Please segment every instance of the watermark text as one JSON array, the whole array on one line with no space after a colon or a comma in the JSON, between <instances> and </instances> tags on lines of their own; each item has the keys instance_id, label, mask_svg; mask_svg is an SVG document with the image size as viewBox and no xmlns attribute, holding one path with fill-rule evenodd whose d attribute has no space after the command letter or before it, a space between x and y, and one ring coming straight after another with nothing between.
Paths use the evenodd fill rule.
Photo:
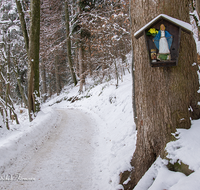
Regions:
<instances>
[{"instance_id":1,"label":"watermark text","mask_svg":"<svg viewBox=\"0 0 200 190\"><path fill-rule=\"evenodd\" d=\"M35 178L27 178L23 177L19 174L13 174L15 175L10 174L7 174L0 176L0 182L3 181L35 181Z\"/></svg>"}]
</instances>

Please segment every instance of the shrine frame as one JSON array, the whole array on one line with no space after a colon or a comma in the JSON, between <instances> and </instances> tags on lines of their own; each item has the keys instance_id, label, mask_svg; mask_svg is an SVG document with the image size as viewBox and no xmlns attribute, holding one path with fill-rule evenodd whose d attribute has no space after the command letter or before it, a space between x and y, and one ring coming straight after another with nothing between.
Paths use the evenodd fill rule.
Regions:
<instances>
[{"instance_id":1,"label":"shrine frame","mask_svg":"<svg viewBox=\"0 0 200 190\"><path fill-rule=\"evenodd\" d=\"M179 52L180 45L181 33L182 30L190 34L192 33L191 26L190 24L168 16L168 15L161 14L151 21L137 32L134 35L136 39L140 38L143 34L144 36L149 58L150 66L153 67L160 67L177 66L178 62ZM160 25L164 23L166 31L167 31L172 35L173 41L172 39L172 44L170 50L171 59L169 60L160 60L156 59L156 61L152 61L151 56L151 50L156 50L157 55L159 50L158 50L155 45L153 41L154 36L148 35L147 34L150 28L155 28L158 32L160 29Z\"/></svg>"}]
</instances>

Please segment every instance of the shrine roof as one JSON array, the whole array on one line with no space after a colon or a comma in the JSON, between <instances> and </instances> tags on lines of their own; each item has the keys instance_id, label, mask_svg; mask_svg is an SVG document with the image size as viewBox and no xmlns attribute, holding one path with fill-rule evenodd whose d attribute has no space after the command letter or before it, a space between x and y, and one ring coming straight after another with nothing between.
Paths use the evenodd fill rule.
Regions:
<instances>
[{"instance_id":1,"label":"shrine roof","mask_svg":"<svg viewBox=\"0 0 200 190\"><path fill-rule=\"evenodd\" d=\"M173 24L177 25L179 27L184 31L188 33L192 33L192 25L188 23L175 18L169 16L164 14L160 14L140 29L136 32L134 33L134 37L137 39L143 35L143 31L149 28L150 27L159 20L162 19L164 19L172 23Z\"/></svg>"}]
</instances>

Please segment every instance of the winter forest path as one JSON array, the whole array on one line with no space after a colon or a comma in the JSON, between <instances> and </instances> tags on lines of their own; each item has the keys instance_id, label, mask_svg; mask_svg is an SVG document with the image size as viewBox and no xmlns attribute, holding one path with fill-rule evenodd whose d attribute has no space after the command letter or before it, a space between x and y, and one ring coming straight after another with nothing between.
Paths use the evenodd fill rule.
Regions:
<instances>
[{"instance_id":1,"label":"winter forest path","mask_svg":"<svg viewBox=\"0 0 200 190\"><path fill-rule=\"evenodd\" d=\"M20 172L20 177L25 178L35 178L35 181L13 181L8 188L10 190L55 190L57 189L62 190L77 190L75 189L84 190L89 190L92 186L92 182L94 161L93 160L95 148L92 144L93 138L95 138L96 132L94 119L88 114L80 110L74 109L68 109L66 110L58 110L62 116L62 120L55 131L51 136L38 151L30 161L28 165Z\"/></svg>"}]
</instances>

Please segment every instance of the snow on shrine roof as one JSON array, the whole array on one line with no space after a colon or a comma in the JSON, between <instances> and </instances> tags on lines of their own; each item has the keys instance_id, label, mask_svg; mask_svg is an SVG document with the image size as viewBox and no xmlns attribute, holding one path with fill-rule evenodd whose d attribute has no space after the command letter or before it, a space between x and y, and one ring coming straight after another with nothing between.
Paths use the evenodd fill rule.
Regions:
<instances>
[{"instance_id":1,"label":"snow on shrine roof","mask_svg":"<svg viewBox=\"0 0 200 190\"><path fill-rule=\"evenodd\" d=\"M153 24L157 21L162 18L180 27L181 27L181 30L182 28L185 32L192 33L192 25L188 23L175 18L169 16L164 14L161 14L159 15L148 23L143 27L141 29L134 33L134 37L137 39L143 35L143 31L150 27Z\"/></svg>"}]
</instances>

